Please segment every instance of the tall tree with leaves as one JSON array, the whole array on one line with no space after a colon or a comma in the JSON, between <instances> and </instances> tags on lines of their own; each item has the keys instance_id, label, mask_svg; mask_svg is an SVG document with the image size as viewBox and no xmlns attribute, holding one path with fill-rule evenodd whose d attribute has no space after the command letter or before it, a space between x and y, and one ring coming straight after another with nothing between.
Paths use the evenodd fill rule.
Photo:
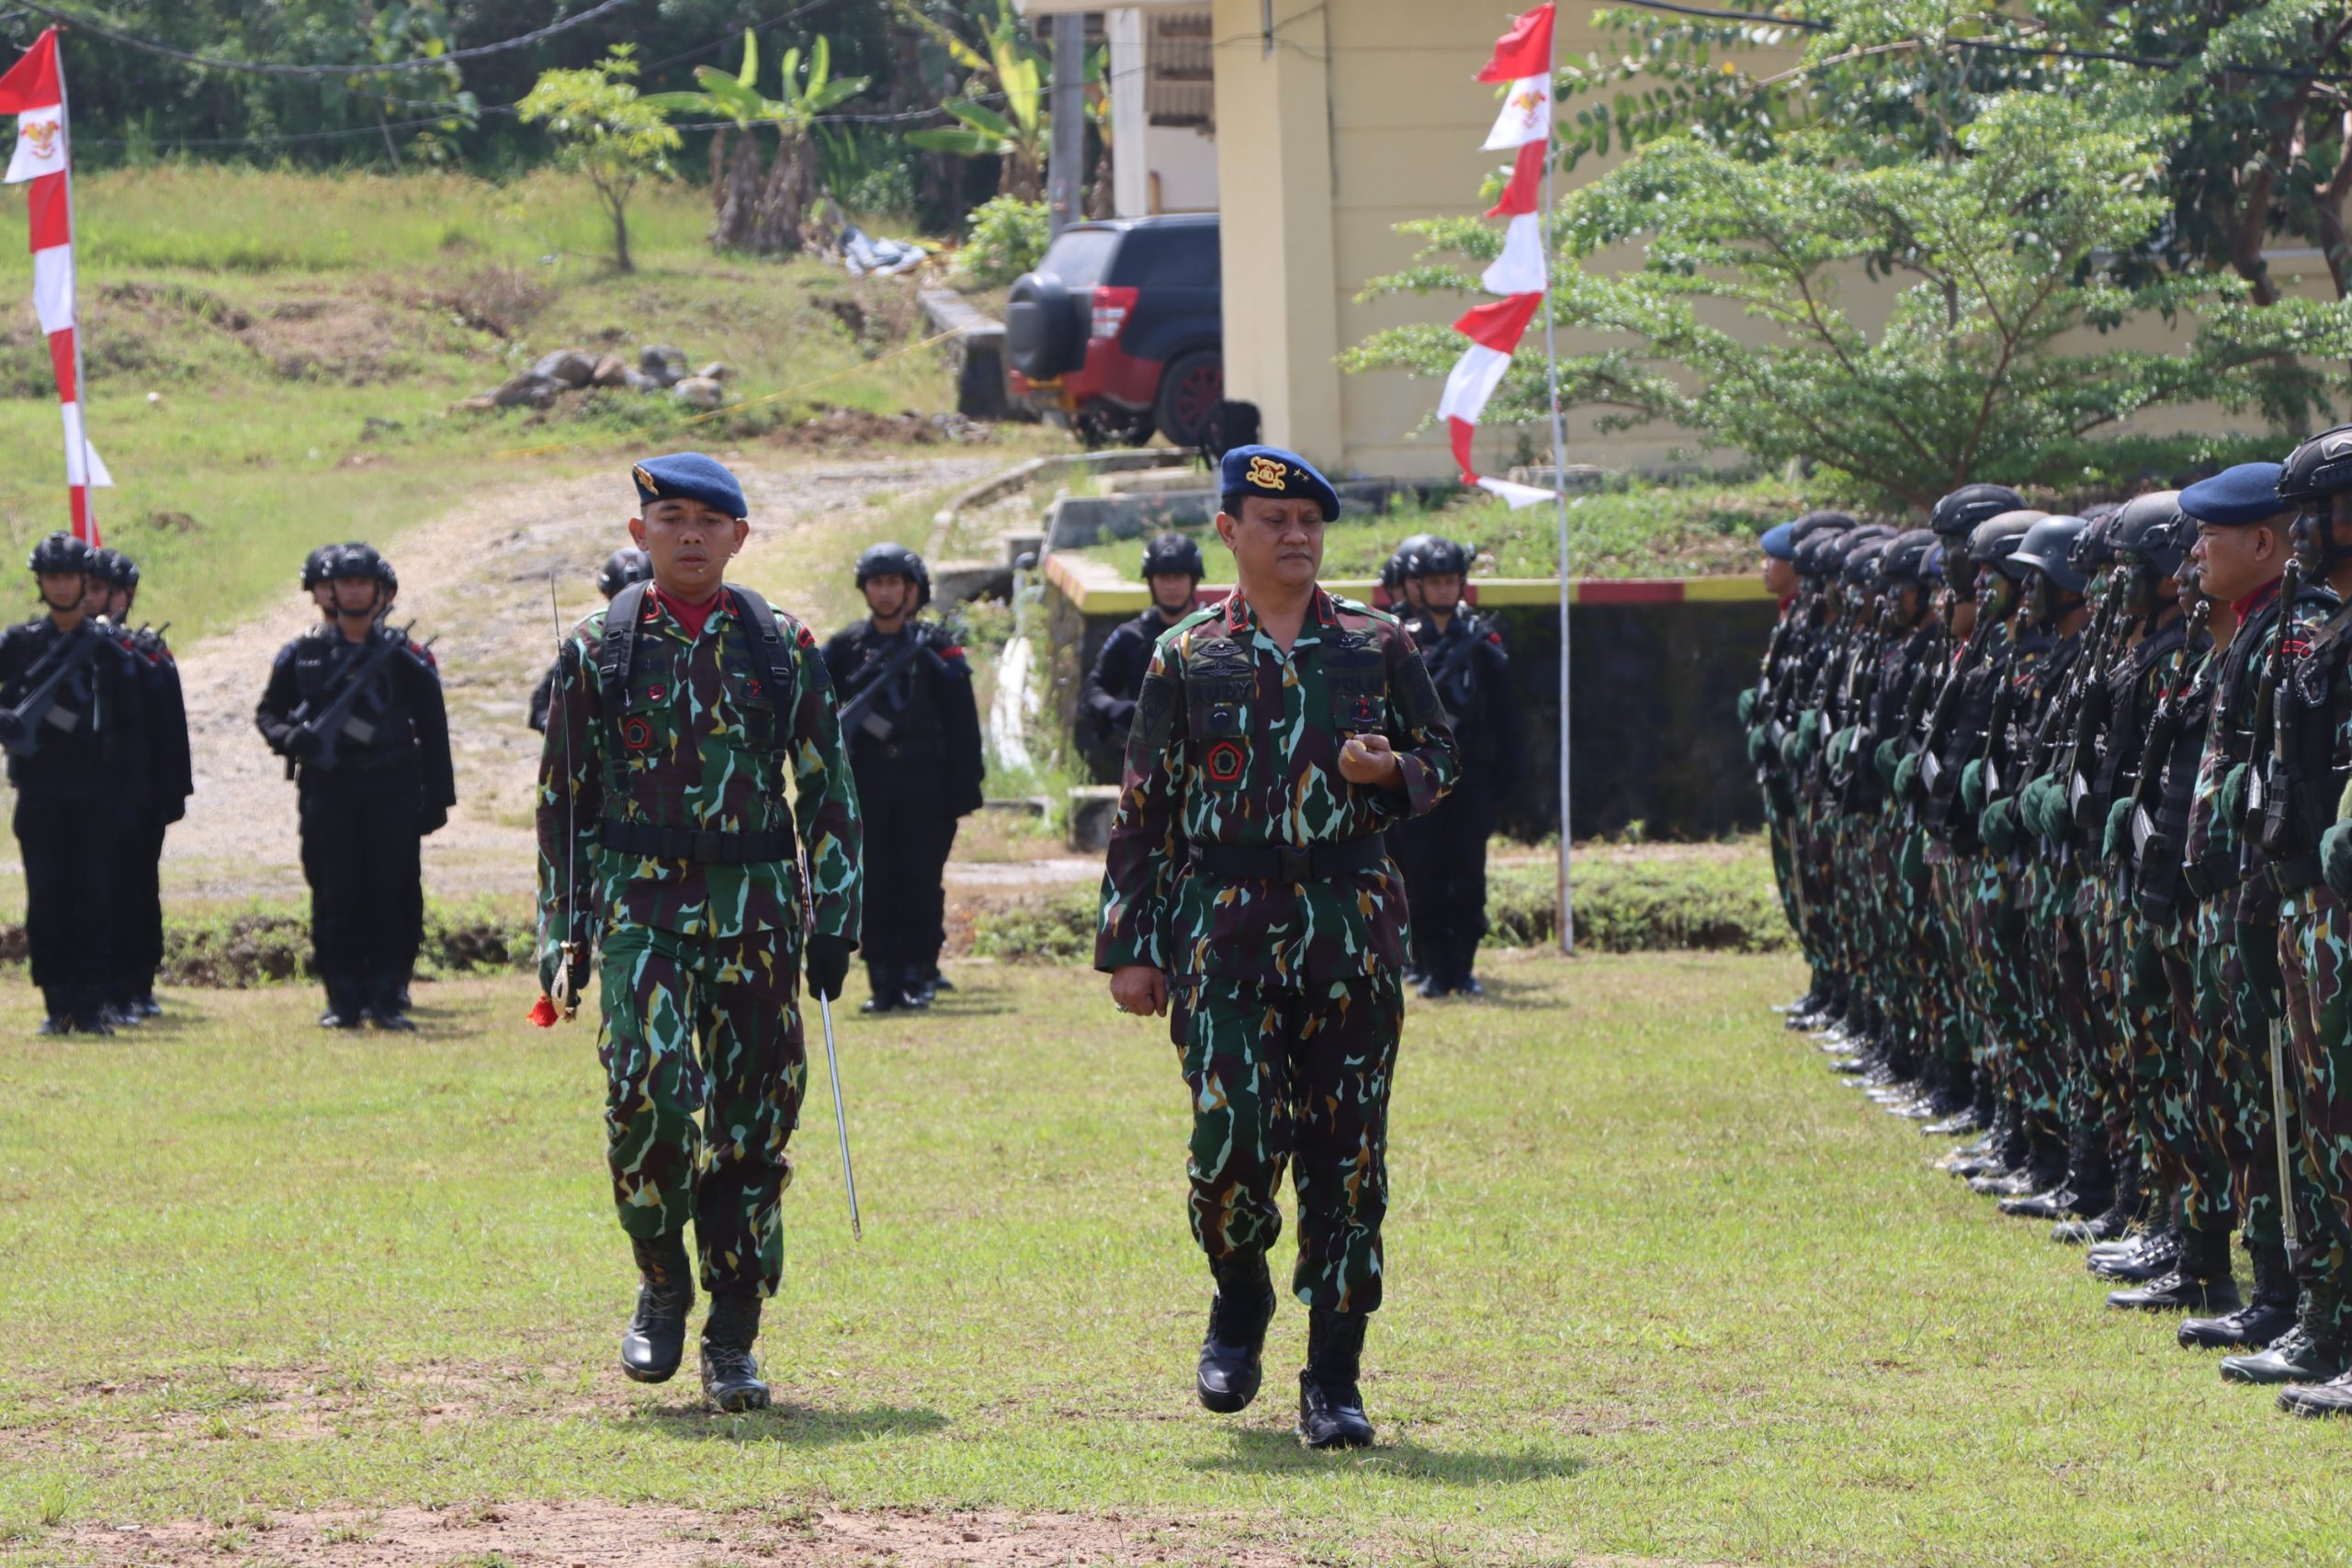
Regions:
<instances>
[{"instance_id":1,"label":"tall tree with leaves","mask_svg":"<svg viewBox=\"0 0 2352 1568\"><path fill-rule=\"evenodd\" d=\"M695 71L703 91L652 94L643 101L663 113L732 120L737 138L731 160L727 156L723 130L714 141L711 158L717 218L712 238L717 246L769 254L799 250L804 213L819 195L819 161L812 138L820 115L867 89L868 77L831 78L830 41L821 34L813 39L805 70L797 46L782 56L780 96L771 100L758 91L759 52L755 32L745 29L742 63L733 75L707 65ZM773 128L778 139L774 159L763 173L756 133L761 127Z\"/></svg>"},{"instance_id":2,"label":"tall tree with leaves","mask_svg":"<svg viewBox=\"0 0 2352 1568\"><path fill-rule=\"evenodd\" d=\"M1798 457L1840 471L1877 497L1919 506L1972 478L2059 480L2079 472L2092 446L2148 408L2210 401L2282 423L2303 419L2330 384L2324 361L2352 354L2352 305L2288 299L2258 309L2243 282L2224 276L2125 276L2112 264L2143 243L2165 217L2163 150L2179 130L2079 96L2014 91L1989 98L1954 135L1950 156L1928 156L1848 124L1786 133L1765 158L1742 157L1692 135L1667 136L1561 201L1554 305L1564 326L1600 335L1607 346L1562 361L1563 401L1605 410L1604 429L1665 421L1772 463ZM1380 333L1349 355L1349 367L1442 378L1461 351L1458 333L1424 324ZM2149 315L2170 321L2193 312L2198 324L2177 351L2102 347L2099 338ZM1491 260L1500 236L1475 218L1408 224L1440 250ZM1505 383L1487 419L1536 421L1544 410L1542 366L1531 356ZM1468 270L1431 263L1372 285L1371 294L1476 288ZM1638 246L1640 265L1611 273L1594 265L1604 251Z\"/></svg>"},{"instance_id":3,"label":"tall tree with leaves","mask_svg":"<svg viewBox=\"0 0 2352 1568\"><path fill-rule=\"evenodd\" d=\"M659 110L640 96L633 81L639 70L631 46L619 43L596 65L582 69L545 71L517 109L526 123L544 123L556 140L560 164L587 177L611 223L615 268L624 273L634 271L628 228L628 206L639 182L647 176L664 177L670 171L669 155L680 146L680 136Z\"/></svg>"},{"instance_id":4,"label":"tall tree with leaves","mask_svg":"<svg viewBox=\"0 0 2352 1568\"><path fill-rule=\"evenodd\" d=\"M1051 130L1046 102L1046 73L1044 61L1012 0L996 0L996 12L987 24L985 57L949 28L903 0L900 9L936 41L969 73L966 96L950 97L940 107L961 123L957 127L927 129L909 133L907 142L916 147L969 157L993 156L1000 160L999 194L1031 201L1041 199ZM1002 99L1003 113L978 102L972 95L976 89Z\"/></svg>"}]
</instances>

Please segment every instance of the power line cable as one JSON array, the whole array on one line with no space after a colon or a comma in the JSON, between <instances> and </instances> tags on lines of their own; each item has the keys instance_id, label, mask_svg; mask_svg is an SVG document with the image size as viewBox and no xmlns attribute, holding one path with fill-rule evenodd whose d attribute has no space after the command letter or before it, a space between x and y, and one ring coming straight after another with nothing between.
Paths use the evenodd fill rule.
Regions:
<instances>
[{"instance_id":1,"label":"power line cable","mask_svg":"<svg viewBox=\"0 0 2352 1568\"><path fill-rule=\"evenodd\" d=\"M458 62L527 47L572 29L629 4L631 0L602 0L585 11L507 39L451 51L439 55L390 62L358 62L338 64L298 64L233 60L196 54L119 30L83 16L31 0L17 0L17 8L124 46L204 69L273 75L311 77L363 75L439 68Z\"/></svg>"}]
</instances>

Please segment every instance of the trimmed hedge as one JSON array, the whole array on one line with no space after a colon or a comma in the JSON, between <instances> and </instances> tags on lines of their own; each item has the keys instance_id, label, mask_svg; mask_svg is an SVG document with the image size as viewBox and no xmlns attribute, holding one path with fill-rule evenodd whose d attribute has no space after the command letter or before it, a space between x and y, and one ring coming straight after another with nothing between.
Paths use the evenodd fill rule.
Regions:
<instances>
[{"instance_id":1,"label":"trimmed hedge","mask_svg":"<svg viewBox=\"0 0 2352 1568\"><path fill-rule=\"evenodd\" d=\"M308 911L295 907L254 905L245 908L189 915L166 909L162 981L169 985L240 989L277 982L311 980ZM527 971L533 969L536 936L530 922L514 918L492 900L455 906L428 903L417 974L425 979L476 973ZM28 953L21 922L0 923L0 963L23 963Z\"/></svg>"}]
</instances>

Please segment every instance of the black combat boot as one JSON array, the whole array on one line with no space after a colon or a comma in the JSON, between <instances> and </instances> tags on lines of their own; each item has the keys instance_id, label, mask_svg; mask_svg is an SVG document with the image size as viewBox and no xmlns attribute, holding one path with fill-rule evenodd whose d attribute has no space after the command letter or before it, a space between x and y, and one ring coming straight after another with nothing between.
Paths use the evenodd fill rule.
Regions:
<instances>
[{"instance_id":1,"label":"black combat boot","mask_svg":"<svg viewBox=\"0 0 2352 1568\"><path fill-rule=\"evenodd\" d=\"M2181 1238L2177 1225L2169 1224L2113 1243L2094 1245L2086 1250L2086 1269L2098 1277L2127 1280L2152 1280L2171 1270L2180 1257Z\"/></svg>"},{"instance_id":2,"label":"black combat boot","mask_svg":"<svg viewBox=\"0 0 2352 1568\"><path fill-rule=\"evenodd\" d=\"M2226 1381L2261 1384L2324 1384L2352 1371L2352 1354L2348 1354L2331 1292L2324 1303L2319 1294L2307 1290L2297 1300L2294 1322L2259 1353L2224 1358L2220 1367Z\"/></svg>"},{"instance_id":3,"label":"black combat boot","mask_svg":"<svg viewBox=\"0 0 2352 1568\"><path fill-rule=\"evenodd\" d=\"M1254 1400L1261 1383L1261 1350L1276 1303L1264 1253L1237 1254L1212 1266L1217 1287L1198 1361L1196 1386L1200 1403L1210 1411L1229 1415L1243 1410Z\"/></svg>"},{"instance_id":4,"label":"black combat boot","mask_svg":"<svg viewBox=\"0 0 2352 1568\"><path fill-rule=\"evenodd\" d=\"M682 1238L674 1234L651 1240L633 1239L632 1246L641 1281L636 1307L621 1342L621 1363L625 1375L637 1382L658 1383L670 1380L682 1362L687 1321L695 1298L691 1264Z\"/></svg>"},{"instance_id":5,"label":"black combat boot","mask_svg":"<svg viewBox=\"0 0 2352 1568\"><path fill-rule=\"evenodd\" d=\"M1450 987L1441 973L1433 969L1423 972L1414 987L1415 995L1423 999L1432 1000L1442 998L1450 993Z\"/></svg>"},{"instance_id":6,"label":"black combat boot","mask_svg":"<svg viewBox=\"0 0 2352 1568\"><path fill-rule=\"evenodd\" d=\"M350 976L330 975L322 977L328 1003L319 1021L319 1027L332 1029L356 1029L362 1025L364 1015L359 988Z\"/></svg>"},{"instance_id":7,"label":"black combat boot","mask_svg":"<svg viewBox=\"0 0 2352 1568\"><path fill-rule=\"evenodd\" d=\"M2242 1303L2231 1272L2230 1235L2227 1230L2186 1230L2181 1233L2179 1257L2172 1270L2134 1288L2109 1292L2107 1304L2119 1310L2199 1312L2218 1314L2233 1311Z\"/></svg>"},{"instance_id":8,"label":"black combat boot","mask_svg":"<svg viewBox=\"0 0 2352 1568\"><path fill-rule=\"evenodd\" d=\"M378 1028L401 1032L413 1032L417 1026L406 1016L403 997L405 988L401 975L385 974L373 976L367 984L364 1018Z\"/></svg>"},{"instance_id":9,"label":"black combat boot","mask_svg":"<svg viewBox=\"0 0 2352 1568\"><path fill-rule=\"evenodd\" d=\"M899 1006L904 1010L922 1010L932 1006L933 993L926 983L924 964L907 964L899 971Z\"/></svg>"},{"instance_id":10,"label":"black combat boot","mask_svg":"<svg viewBox=\"0 0 2352 1568\"><path fill-rule=\"evenodd\" d=\"M899 991L897 968L893 966L869 964L867 967L870 995L859 1010L865 1013L882 1013L896 1010L899 1005Z\"/></svg>"},{"instance_id":11,"label":"black combat boot","mask_svg":"<svg viewBox=\"0 0 2352 1568\"><path fill-rule=\"evenodd\" d=\"M2113 1176L2105 1144L2104 1129L2094 1125L2075 1130L2071 1139L2066 1173L2057 1185L2022 1198L2004 1200L1998 1207L2004 1215L2052 1221L2069 1217L2087 1217L2104 1211L2113 1201Z\"/></svg>"},{"instance_id":12,"label":"black combat boot","mask_svg":"<svg viewBox=\"0 0 2352 1568\"><path fill-rule=\"evenodd\" d=\"M2294 1386L2282 1390L2278 1399L2279 1408L2291 1414L2310 1417L2324 1417L2352 1415L2352 1373L2346 1373L2323 1383Z\"/></svg>"},{"instance_id":13,"label":"black combat boot","mask_svg":"<svg viewBox=\"0 0 2352 1568\"><path fill-rule=\"evenodd\" d=\"M42 1035L64 1035L74 1032L73 1010L68 993L62 988L42 987L45 1016L37 1032Z\"/></svg>"},{"instance_id":14,"label":"black combat boot","mask_svg":"<svg viewBox=\"0 0 2352 1568\"><path fill-rule=\"evenodd\" d=\"M2108 1206L2093 1216L2060 1220L2052 1228L2051 1240L2066 1245L2087 1246L2117 1240L2126 1235L2142 1215L2149 1201L2143 1167L2136 1156L2128 1156L2117 1175L2113 1195Z\"/></svg>"},{"instance_id":15,"label":"black combat boot","mask_svg":"<svg viewBox=\"0 0 2352 1568\"><path fill-rule=\"evenodd\" d=\"M1999 1197L2022 1198L2056 1187L2063 1178L2065 1168L2065 1146L2052 1133L2036 1126L2026 1136L2021 1158L2007 1171L1985 1171L1969 1179L1972 1191Z\"/></svg>"},{"instance_id":16,"label":"black combat boot","mask_svg":"<svg viewBox=\"0 0 2352 1568\"><path fill-rule=\"evenodd\" d=\"M760 1326L762 1299L756 1291L739 1288L714 1292L701 1339L701 1375L705 1394L719 1411L731 1414L768 1408L771 1391L761 1379L752 1349Z\"/></svg>"},{"instance_id":17,"label":"black combat boot","mask_svg":"<svg viewBox=\"0 0 2352 1568\"><path fill-rule=\"evenodd\" d=\"M1309 1449L1363 1448L1371 1444L1374 1434L1363 1408L1358 1385L1362 1348L1367 1324L1367 1315L1316 1308L1310 1310L1307 1367L1300 1373L1300 1412L1297 1434Z\"/></svg>"},{"instance_id":18,"label":"black combat boot","mask_svg":"<svg viewBox=\"0 0 2352 1568\"><path fill-rule=\"evenodd\" d=\"M2298 1295L2283 1248L2249 1248L2253 1276L2251 1293L2239 1310L2217 1316L2185 1318L2176 1334L2183 1348L2248 1351L2277 1344L2294 1328L2297 1319ZM2224 1378L2233 1381L2278 1381L2266 1378L2239 1379L2231 1372L2229 1359L2222 1361Z\"/></svg>"},{"instance_id":19,"label":"black combat boot","mask_svg":"<svg viewBox=\"0 0 2352 1568\"><path fill-rule=\"evenodd\" d=\"M104 1001L102 990L96 987L76 987L72 995L72 1020L74 1032L99 1035L112 1035L115 1032L112 1017Z\"/></svg>"}]
</instances>

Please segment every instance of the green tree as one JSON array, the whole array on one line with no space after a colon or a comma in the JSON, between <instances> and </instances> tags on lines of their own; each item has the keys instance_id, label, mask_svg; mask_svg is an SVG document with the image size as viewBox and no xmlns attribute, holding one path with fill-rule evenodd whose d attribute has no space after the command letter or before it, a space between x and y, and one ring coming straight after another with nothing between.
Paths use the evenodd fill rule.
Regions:
<instances>
[{"instance_id":1,"label":"green tree","mask_svg":"<svg viewBox=\"0 0 2352 1568\"><path fill-rule=\"evenodd\" d=\"M669 155L680 146L680 137L660 110L641 96L633 82L639 69L630 45L616 44L602 62L589 68L545 71L518 107L519 117L527 123L544 122L557 141L560 164L586 175L612 223L615 266L623 273L633 271L626 209L637 186L647 175L664 177L670 173Z\"/></svg>"},{"instance_id":2,"label":"green tree","mask_svg":"<svg viewBox=\"0 0 2352 1568\"><path fill-rule=\"evenodd\" d=\"M1826 125L1781 136L1770 156L1749 159L1688 134L1659 139L1560 203L1554 305L1564 325L1602 336L1607 346L1562 361L1564 402L1605 410L1604 428L1668 421L1771 462L1801 457L1839 471L1878 496L1919 506L1971 478L2054 480L2080 470L2088 446L2148 408L2208 400L2282 422L2302 418L2328 384L2315 361L2352 355L2352 305L2289 300L2256 309L2243 281L2222 276L2129 276L2113 265L2154 233L2165 215L2163 150L2178 129L2070 96L2019 92L1996 96L1953 134L1951 157L1923 156L1852 128ZM1380 333L1348 355L1349 367L1443 376L1463 340L1443 326L1419 325ZM2192 313L2197 323L2177 353L2101 347L2098 338L2151 313L2169 321ZM1496 423L1543 417L1542 361L1523 355L1487 414ZM1407 224L1438 250L1491 258L1501 236L1474 218ZM1476 287L1463 269L1430 263L1370 286L1373 295ZM1640 264L1618 272L1586 269L1607 249L1639 248Z\"/></svg>"},{"instance_id":3,"label":"green tree","mask_svg":"<svg viewBox=\"0 0 2352 1568\"><path fill-rule=\"evenodd\" d=\"M704 90L650 95L642 101L664 113L730 119L738 135L732 159L727 158L724 130L713 141L711 162L716 218L712 237L715 246L768 254L799 250L803 215L820 192L819 160L812 138L820 115L865 91L870 83L863 76L831 79L830 43L822 34L814 39L805 71L797 46L782 56L780 98L769 99L758 92L759 56L755 33L746 28L742 63L733 75L706 65L695 72ZM775 159L763 173L755 132L763 126L774 128L778 138Z\"/></svg>"},{"instance_id":4,"label":"green tree","mask_svg":"<svg viewBox=\"0 0 2352 1568\"><path fill-rule=\"evenodd\" d=\"M902 4L903 12L929 33L970 76L966 96L950 97L941 107L962 124L910 132L906 140L911 146L968 157L994 156L1000 159L999 194L1031 202L1041 198L1052 120L1046 107L1046 73L1043 61L1012 0L1000 0L988 29L986 56L922 11ZM981 83L993 84L993 95L1003 98L1005 112L1000 113L967 96Z\"/></svg>"}]
</instances>

